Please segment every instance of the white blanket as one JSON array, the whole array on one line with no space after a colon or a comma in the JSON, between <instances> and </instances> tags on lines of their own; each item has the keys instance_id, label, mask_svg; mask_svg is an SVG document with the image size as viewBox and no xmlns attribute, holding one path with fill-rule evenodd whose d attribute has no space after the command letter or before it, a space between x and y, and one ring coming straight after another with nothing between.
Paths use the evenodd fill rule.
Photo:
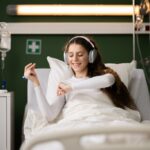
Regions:
<instances>
[{"instance_id":1,"label":"white blanket","mask_svg":"<svg viewBox=\"0 0 150 150\"><path fill-rule=\"evenodd\" d=\"M105 127L106 125L111 127L114 126L122 126L131 125L129 126L140 124L140 115L138 111L134 111L129 109L125 110L114 106L107 96L101 92L99 92L100 96L99 94L100 99L96 99L97 95L94 94L95 98L89 96L90 94L87 89L87 95L83 95L81 91L75 91L79 94L73 94L72 98L73 100L68 101L65 106L57 120L51 123L47 122L47 121L42 115L35 111L30 109L28 110L27 115L24 126L24 129L25 139L29 139L38 134L44 134L48 132L56 130L71 129L79 128L92 127L96 126Z\"/></svg>"},{"instance_id":2,"label":"white blanket","mask_svg":"<svg viewBox=\"0 0 150 150\"><path fill-rule=\"evenodd\" d=\"M71 142L72 146L70 147L77 147L76 142L72 141L77 138L76 137L74 138L75 135L82 133L82 131L89 131L89 129L100 129L105 131L117 129L117 130L121 129L137 129L137 132L139 127L144 127L144 129L150 125L150 123L146 122L143 124L139 122L127 117L126 115L130 115L124 111L115 109L107 109L107 112L104 108L101 112L103 114L102 117L98 116L92 117L94 116L89 115L89 117L85 117L86 115L82 115L77 119L83 110L86 114L88 111L84 111L86 107L84 105L84 109L81 110L81 106L76 105L76 110L80 109L81 111L75 115L74 112L70 112L70 116L74 115L73 116L73 118L62 118L62 115L56 123L48 123L47 121L34 111L30 110L28 112L28 123L26 127L25 125L26 140L24 143L23 147L27 145L33 146L34 141L40 141L35 145L33 149L36 150L44 150L51 149L60 150L64 150L64 146L62 144L59 140L53 140L52 136L57 137L54 135L61 135L60 138L62 141L66 141L65 143ZM150 131L149 133L145 132L136 133L135 131L134 135L130 130L127 132L120 132L116 133L112 132L111 134L105 134L105 132L102 132L102 133L97 130L98 131L93 133L93 134L81 136L79 140L82 147L86 149L94 149L94 147L100 147L104 145L105 146L106 145L111 146L111 144L128 145L133 145L135 146L149 144L150 142ZM75 133L70 135L68 139L68 140L63 139L63 136L69 133ZM49 136L51 138L49 139L44 142L42 142L44 138ZM122 117L118 117L117 112L123 114L123 116ZM112 113L115 112L113 116L108 116L109 113ZM93 114L97 113L96 112L93 106ZM67 107L64 113L68 112ZM97 132L100 133L101 134L96 134ZM32 127L30 126L32 123Z\"/></svg>"}]
</instances>

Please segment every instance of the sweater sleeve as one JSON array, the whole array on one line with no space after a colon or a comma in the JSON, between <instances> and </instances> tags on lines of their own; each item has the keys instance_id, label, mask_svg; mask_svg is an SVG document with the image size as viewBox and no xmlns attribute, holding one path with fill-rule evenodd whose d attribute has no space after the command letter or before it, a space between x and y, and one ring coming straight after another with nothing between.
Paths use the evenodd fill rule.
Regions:
<instances>
[{"instance_id":1,"label":"sweater sleeve","mask_svg":"<svg viewBox=\"0 0 150 150\"><path fill-rule=\"evenodd\" d=\"M64 96L59 96L55 97L55 98L54 102L50 105L47 101L44 95L40 86L37 86L33 89L35 89L35 93L36 95L37 101L41 114L50 122L54 120L58 115L62 109L62 107L63 107L65 103L65 99Z\"/></svg>"},{"instance_id":2,"label":"sweater sleeve","mask_svg":"<svg viewBox=\"0 0 150 150\"><path fill-rule=\"evenodd\" d=\"M77 82L72 83L69 85L73 88L71 89L88 89L92 88L96 89L94 88L98 89L105 88L113 85L115 81L115 79L113 75L108 73L109 74L105 74L103 75L97 76L90 78L88 78L88 79Z\"/></svg>"}]
</instances>

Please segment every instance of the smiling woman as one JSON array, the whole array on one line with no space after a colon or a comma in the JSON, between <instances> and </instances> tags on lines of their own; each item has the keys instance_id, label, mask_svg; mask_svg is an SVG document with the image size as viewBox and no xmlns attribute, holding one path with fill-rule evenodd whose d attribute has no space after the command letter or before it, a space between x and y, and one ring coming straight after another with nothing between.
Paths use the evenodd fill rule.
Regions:
<instances>
[{"instance_id":1,"label":"smiling woman","mask_svg":"<svg viewBox=\"0 0 150 150\"><path fill-rule=\"evenodd\" d=\"M68 64L72 69L76 78L95 77L91 83L89 81L84 87L84 81L81 85L79 82L79 89L82 84L84 88L88 87L88 83L89 84L94 86L89 88L94 88L94 87L102 90L112 101L116 106L123 108L126 106L133 109L135 106L132 99L129 94L125 86L121 81L118 75L111 69L105 66L103 62L102 61L100 54L96 45L92 40L87 37L83 36L76 36L71 39L70 39L65 48L64 54L65 58L64 58ZM123 93L124 93L126 97L124 101L125 102L123 102L118 99L122 99ZM62 88L62 83L59 88L63 94L66 90ZM71 85L72 81L69 81L69 85ZM74 87L74 85L73 84L70 88ZM95 84L97 83L98 83L99 87ZM96 81L93 85L94 81L94 80ZM67 90L68 92L68 87Z\"/></svg>"},{"instance_id":2,"label":"smiling woman","mask_svg":"<svg viewBox=\"0 0 150 150\"><path fill-rule=\"evenodd\" d=\"M126 87L116 72L110 68L105 66L105 65L102 61L101 56L95 42L91 39L85 36L75 36L67 42L64 51L65 60L74 73L73 76L68 79L60 81L55 92L57 93L57 97L53 98L53 102L50 106L44 95L40 87L40 82L36 73L35 68L35 64L31 63L25 66L25 71L24 73L25 77L33 82L37 99L38 106L40 110L42 116L49 122L51 122L58 118L59 121L59 114L67 117L65 111L67 106L69 110L70 104L74 103L79 102L76 98L80 95L85 95L86 98L82 101L81 106L85 103L90 102L92 107L96 103L94 102L103 103L100 99L100 97L106 97L105 105L109 108L115 109L114 113L120 115L116 112L121 111L126 114L130 113L133 115L126 115L128 116L125 121L128 117L134 121L140 121L140 117L132 98L129 93ZM113 120L113 118L109 119L112 113L105 118L109 120ZM91 117L95 117L94 113ZM81 112L80 117L83 117ZM86 117L84 112L83 114L85 118ZM118 116L119 118L122 116ZM51 84L51 82L48 83ZM50 86L52 85L47 85ZM73 119L73 115L72 118Z\"/></svg>"}]
</instances>

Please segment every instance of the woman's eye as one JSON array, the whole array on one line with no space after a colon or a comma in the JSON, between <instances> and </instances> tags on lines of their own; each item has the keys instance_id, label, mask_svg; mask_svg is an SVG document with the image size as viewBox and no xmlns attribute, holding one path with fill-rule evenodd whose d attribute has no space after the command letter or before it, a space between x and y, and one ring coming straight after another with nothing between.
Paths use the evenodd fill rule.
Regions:
<instances>
[{"instance_id":1,"label":"woman's eye","mask_svg":"<svg viewBox=\"0 0 150 150\"><path fill-rule=\"evenodd\" d=\"M71 54L67 55L70 57L73 57L73 55Z\"/></svg>"},{"instance_id":2,"label":"woman's eye","mask_svg":"<svg viewBox=\"0 0 150 150\"><path fill-rule=\"evenodd\" d=\"M78 54L79 57L83 56L83 54Z\"/></svg>"}]
</instances>

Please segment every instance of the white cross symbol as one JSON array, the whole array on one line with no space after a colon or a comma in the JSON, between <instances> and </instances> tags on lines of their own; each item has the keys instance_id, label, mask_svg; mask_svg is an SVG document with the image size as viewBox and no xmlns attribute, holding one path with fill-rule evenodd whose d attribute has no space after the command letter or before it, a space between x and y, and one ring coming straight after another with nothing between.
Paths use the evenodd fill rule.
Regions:
<instances>
[{"instance_id":1,"label":"white cross symbol","mask_svg":"<svg viewBox=\"0 0 150 150\"><path fill-rule=\"evenodd\" d=\"M30 44L29 47L31 50L32 48L32 52L36 52L36 49L39 49L39 46L35 44L37 43L33 41L31 46Z\"/></svg>"}]
</instances>

